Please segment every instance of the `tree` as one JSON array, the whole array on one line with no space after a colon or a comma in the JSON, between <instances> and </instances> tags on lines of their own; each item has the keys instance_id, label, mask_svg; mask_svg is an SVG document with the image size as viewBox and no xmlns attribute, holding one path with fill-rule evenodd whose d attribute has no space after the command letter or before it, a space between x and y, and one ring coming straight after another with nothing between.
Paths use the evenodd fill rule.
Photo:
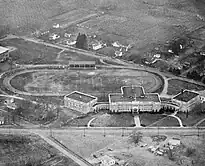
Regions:
<instances>
[{"instance_id":1,"label":"tree","mask_svg":"<svg viewBox=\"0 0 205 166\"><path fill-rule=\"evenodd\" d=\"M87 36L85 34L81 34L79 33L76 40L76 48L84 49L87 50L88 49Z\"/></svg>"},{"instance_id":2,"label":"tree","mask_svg":"<svg viewBox=\"0 0 205 166\"><path fill-rule=\"evenodd\" d=\"M179 43L175 41L176 42L172 43L170 47L172 51L175 55L178 55L180 51L180 43Z\"/></svg>"},{"instance_id":3,"label":"tree","mask_svg":"<svg viewBox=\"0 0 205 166\"><path fill-rule=\"evenodd\" d=\"M143 136L144 135L140 132L138 132L134 131L131 135L130 137L130 141L136 144L137 144L142 140Z\"/></svg>"},{"instance_id":4,"label":"tree","mask_svg":"<svg viewBox=\"0 0 205 166\"><path fill-rule=\"evenodd\" d=\"M172 150L171 151L170 146L167 152L167 155L170 160L174 160L174 158Z\"/></svg>"}]
</instances>

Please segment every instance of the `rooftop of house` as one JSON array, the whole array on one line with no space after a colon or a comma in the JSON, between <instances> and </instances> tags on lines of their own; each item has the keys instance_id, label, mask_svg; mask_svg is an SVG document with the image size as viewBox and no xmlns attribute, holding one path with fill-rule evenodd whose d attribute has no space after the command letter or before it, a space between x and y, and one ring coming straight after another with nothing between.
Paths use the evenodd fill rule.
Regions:
<instances>
[{"instance_id":1,"label":"rooftop of house","mask_svg":"<svg viewBox=\"0 0 205 166\"><path fill-rule=\"evenodd\" d=\"M97 63L94 61L69 61L70 66L71 64L74 65L86 65L86 64L90 65L94 65Z\"/></svg>"},{"instance_id":2,"label":"rooftop of house","mask_svg":"<svg viewBox=\"0 0 205 166\"><path fill-rule=\"evenodd\" d=\"M114 161L114 159L107 155L106 155L99 157L98 160L103 161L105 163L109 163L110 161Z\"/></svg>"},{"instance_id":3,"label":"rooftop of house","mask_svg":"<svg viewBox=\"0 0 205 166\"><path fill-rule=\"evenodd\" d=\"M4 53L8 51L9 51L9 49L5 47L0 46L0 54Z\"/></svg>"},{"instance_id":4,"label":"rooftop of house","mask_svg":"<svg viewBox=\"0 0 205 166\"><path fill-rule=\"evenodd\" d=\"M81 102L88 103L93 100L96 99L97 99L97 98L88 94L83 93L81 92L75 91L65 96L67 98L73 99Z\"/></svg>"},{"instance_id":5,"label":"rooftop of house","mask_svg":"<svg viewBox=\"0 0 205 166\"><path fill-rule=\"evenodd\" d=\"M198 93L187 90L185 90L181 92L172 98L174 99L185 102L187 102L199 95Z\"/></svg>"}]
</instances>

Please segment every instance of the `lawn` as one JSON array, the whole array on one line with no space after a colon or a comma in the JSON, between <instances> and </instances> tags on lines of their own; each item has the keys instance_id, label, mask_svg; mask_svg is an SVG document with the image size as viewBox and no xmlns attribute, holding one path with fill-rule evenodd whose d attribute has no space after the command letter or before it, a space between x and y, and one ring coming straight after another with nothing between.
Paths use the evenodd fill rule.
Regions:
<instances>
[{"instance_id":1,"label":"lawn","mask_svg":"<svg viewBox=\"0 0 205 166\"><path fill-rule=\"evenodd\" d=\"M44 140L40 139L40 137L33 135L2 135L1 133L0 138L0 165L8 164L11 166L26 166L25 162L33 162L37 164L53 158L60 155L60 153L55 149L51 146L47 144Z\"/></svg>"},{"instance_id":2,"label":"lawn","mask_svg":"<svg viewBox=\"0 0 205 166\"><path fill-rule=\"evenodd\" d=\"M50 64L57 63L55 60L57 56L58 52L62 51L61 50L56 48L51 47L40 44L39 44L32 42L23 40L25 39L17 38L13 38L15 39L10 39L2 41L1 42L2 45L5 46L11 46L17 48L17 50L11 52L10 55L12 57L13 61L16 61L16 63L21 64L29 64L33 63L38 64Z\"/></svg>"},{"instance_id":3,"label":"lawn","mask_svg":"<svg viewBox=\"0 0 205 166\"><path fill-rule=\"evenodd\" d=\"M79 126L84 127L86 127L88 123L93 117L92 115L84 115L86 116L81 116L72 120L70 120L63 124L63 126L76 127L81 127Z\"/></svg>"},{"instance_id":4,"label":"lawn","mask_svg":"<svg viewBox=\"0 0 205 166\"><path fill-rule=\"evenodd\" d=\"M181 89L185 89L199 91L205 90L205 86L200 85L192 83L189 83L189 82L176 79L170 79L172 80L168 80L168 90L167 94L170 95L174 95L178 94L181 90Z\"/></svg>"},{"instance_id":5,"label":"lawn","mask_svg":"<svg viewBox=\"0 0 205 166\"><path fill-rule=\"evenodd\" d=\"M155 127L179 127L180 126L178 120L175 118L169 116L152 125L150 126Z\"/></svg>"},{"instance_id":6,"label":"lawn","mask_svg":"<svg viewBox=\"0 0 205 166\"><path fill-rule=\"evenodd\" d=\"M98 64L101 64L100 60L98 59L100 58L97 58L85 55L83 53L79 53L70 51L63 51L60 55L56 60L62 63L63 64L68 64L70 60L71 61L95 61L97 65Z\"/></svg>"},{"instance_id":7,"label":"lawn","mask_svg":"<svg viewBox=\"0 0 205 166\"><path fill-rule=\"evenodd\" d=\"M141 113L139 116L141 124L141 125L145 127L150 125L155 122L165 117L165 115L159 114L155 114L145 113Z\"/></svg>"},{"instance_id":8,"label":"lawn","mask_svg":"<svg viewBox=\"0 0 205 166\"><path fill-rule=\"evenodd\" d=\"M205 121L204 121L197 126L201 127L205 127Z\"/></svg>"},{"instance_id":9,"label":"lawn","mask_svg":"<svg viewBox=\"0 0 205 166\"><path fill-rule=\"evenodd\" d=\"M58 128L62 126L65 126L65 124L68 124L68 126L76 126L77 120L75 119L76 120L71 120L72 118L76 118L80 116L81 116L83 115L79 112L66 108L61 108L58 114L58 119L49 125L52 127Z\"/></svg>"},{"instance_id":10,"label":"lawn","mask_svg":"<svg viewBox=\"0 0 205 166\"><path fill-rule=\"evenodd\" d=\"M202 114L198 114L193 111L191 112L189 112L188 117L187 117L186 113L180 112L179 112L175 115L178 116L182 121L183 125L188 126L192 126L194 125L201 120L205 118L205 114L201 113Z\"/></svg>"},{"instance_id":11,"label":"lawn","mask_svg":"<svg viewBox=\"0 0 205 166\"><path fill-rule=\"evenodd\" d=\"M77 132L77 133L70 131L70 133L56 133L55 132L54 137L60 141L67 147L79 155L86 159L93 153L94 153L99 150L106 147L107 146L123 138L119 136L117 136L109 135L103 136L103 132L102 130L102 134L89 134L89 133L85 131L85 137L83 130L82 133Z\"/></svg>"},{"instance_id":12,"label":"lawn","mask_svg":"<svg viewBox=\"0 0 205 166\"><path fill-rule=\"evenodd\" d=\"M100 116L99 116L91 122L91 126L94 127L134 127L135 125L134 118L132 114L130 113L122 113L118 114L104 114Z\"/></svg>"}]
</instances>

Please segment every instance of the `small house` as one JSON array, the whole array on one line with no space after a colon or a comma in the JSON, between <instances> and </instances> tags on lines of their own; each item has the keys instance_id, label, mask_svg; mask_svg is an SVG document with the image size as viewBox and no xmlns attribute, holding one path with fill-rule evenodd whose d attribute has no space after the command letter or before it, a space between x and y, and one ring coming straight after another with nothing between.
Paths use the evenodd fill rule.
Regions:
<instances>
[{"instance_id":1,"label":"small house","mask_svg":"<svg viewBox=\"0 0 205 166\"><path fill-rule=\"evenodd\" d=\"M168 142L169 145L174 146L179 146L181 143L180 139L172 138L174 139L170 139Z\"/></svg>"},{"instance_id":2,"label":"small house","mask_svg":"<svg viewBox=\"0 0 205 166\"><path fill-rule=\"evenodd\" d=\"M99 159L101 163L100 166L111 166L115 164L115 160L111 157L107 155L103 156L99 158L97 159Z\"/></svg>"}]
</instances>

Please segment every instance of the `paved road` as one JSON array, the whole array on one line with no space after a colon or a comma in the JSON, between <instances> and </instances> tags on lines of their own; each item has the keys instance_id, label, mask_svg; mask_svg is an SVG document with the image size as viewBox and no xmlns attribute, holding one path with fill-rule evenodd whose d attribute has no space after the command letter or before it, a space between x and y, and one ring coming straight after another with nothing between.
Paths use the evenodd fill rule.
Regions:
<instances>
[{"instance_id":1,"label":"paved road","mask_svg":"<svg viewBox=\"0 0 205 166\"><path fill-rule=\"evenodd\" d=\"M55 136L55 134L62 133L68 135L74 133L78 133L80 134L85 132L87 134L93 134L102 135L105 133L108 135L121 135L122 131L123 131L127 134L129 134L133 132L133 130L139 131L146 135L150 135L156 134L159 132L162 134L174 134L185 135L183 134L190 135L197 135L198 133L203 134L205 134L205 127L198 128L184 127L183 128L179 127L146 127L148 128L140 127L138 128L137 126L136 128L130 127L125 128L119 127L120 128L114 127L97 127L93 128L83 127L70 127L68 128L56 129L52 129L52 132ZM49 136L51 130L47 128L48 129L38 128L0 128L0 133L12 133L16 134L21 133L34 133L40 135L38 134L45 136Z\"/></svg>"}]
</instances>

